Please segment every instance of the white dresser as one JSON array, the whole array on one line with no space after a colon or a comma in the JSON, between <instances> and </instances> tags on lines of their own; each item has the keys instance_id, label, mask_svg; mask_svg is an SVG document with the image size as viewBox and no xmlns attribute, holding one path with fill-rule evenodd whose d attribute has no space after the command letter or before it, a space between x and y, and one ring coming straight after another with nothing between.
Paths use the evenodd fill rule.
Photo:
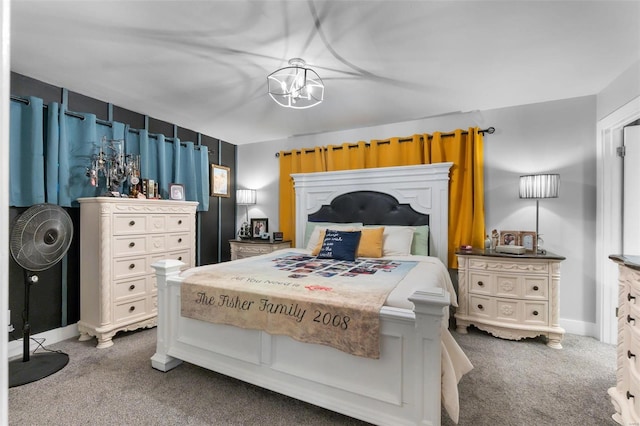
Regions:
<instances>
[{"instance_id":1,"label":"white dresser","mask_svg":"<svg viewBox=\"0 0 640 426\"><path fill-rule=\"evenodd\" d=\"M565 258L551 253L538 254L509 255L483 250L473 250L466 252L458 252L458 305L455 315L458 333L466 333L468 325L473 325L498 337L515 340L543 335L547 337L549 347L560 349L565 331L559 325L559 303L560 263Z\"/></svg>"},{"instance_id":2,"label":"white dresser","mask_svg":"<svg viewBox=\"0 0 640 426\"><path fill-rule=\"evenodd\" d=\"M151 265L156 261L169 258L180 260L191 268L195 262L195 215L197 202L99 197L79 199L80 205L80 318L78 325L81 340L88 340L95 336L98 341L97 348L105 348L113 345L112 338L117 332L155 326L157 314L157 292L155 274Z\"/></svg>"},{"instance_id":3,"label":"white dresser","mask_svg":"<svg viewBox=\"0 0 640 426\"><path fill-rule=\"evenodd\" d=\"M617 356L616 385L608 390L612 402L616 411L613 416L614 420L623 425L640 425L640 302L640 256L631 256L613 255L609 257L619 265L619 286Z\"/></svg>"}]
</instances>

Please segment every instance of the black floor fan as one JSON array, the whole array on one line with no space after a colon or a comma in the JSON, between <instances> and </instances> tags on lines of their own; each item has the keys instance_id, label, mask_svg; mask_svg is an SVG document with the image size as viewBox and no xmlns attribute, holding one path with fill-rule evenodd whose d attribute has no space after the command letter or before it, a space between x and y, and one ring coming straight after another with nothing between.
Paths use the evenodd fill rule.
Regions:
<instances>
[{"instance_id":1,"label":"black floor fan","mask_svg":"<svg viewBox=\"0 0 640 426\"><path fill-rule=\"evenodd\" d=\"M35 205L29 208L17 218L12 228L10 239L10 250L15 261L24 269L24 307L22 316L23 320L23 358L9 361L9 387L19 386L39 380L60 370L66 366L69 360L68 354L52 351L30 354L30 336L29 309L30 286L38 282L38 276L35 272L43 271L53 266L61 260L68 250L73 236L73 224L71 218L65 210L56 205L44 203Z\"/></svg>"}]
</instances>

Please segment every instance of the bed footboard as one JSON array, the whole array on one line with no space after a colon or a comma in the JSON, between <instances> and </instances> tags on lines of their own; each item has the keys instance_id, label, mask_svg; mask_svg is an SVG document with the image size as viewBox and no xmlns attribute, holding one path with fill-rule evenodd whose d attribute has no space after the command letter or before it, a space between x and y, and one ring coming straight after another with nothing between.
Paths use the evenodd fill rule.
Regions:
<instances>
[{"instance_id":1,"label":"bed footboard","mask_svg":"<svg viewBox=\"0 0 640 426\"><path fill-rule=\"evenodd\" d=\"M264 332L180 317L180 269L184 264L174 260L164 260L151 265L157 270L158 305L157 348L151 359L152 368L165 372L185 361L324 408L379 425L439 425L441 417L441 336L445 310L449 303L449 296L444 290L436 289L432 292L417 292L409 299L416 305L414 310L385 307L381 310L381 350L379 359L370 359L351 355L327 346L299 342L287 336L271 335Z\"/></svg>"}]
</instances>

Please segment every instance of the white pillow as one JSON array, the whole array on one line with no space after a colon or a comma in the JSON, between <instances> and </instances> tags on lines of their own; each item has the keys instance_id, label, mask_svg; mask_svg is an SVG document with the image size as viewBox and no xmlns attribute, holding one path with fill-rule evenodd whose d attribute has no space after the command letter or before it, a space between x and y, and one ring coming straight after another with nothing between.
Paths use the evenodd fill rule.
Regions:
<instances>
[{"instance_id":1,"label":"white pillow","mask_svg":"<svg viewBox=\"0 0 640 426\"><path fill-rule=\"evenodd\" d=\"M313 250L319 242L320 236L320 231L328 229L343 231L353 231L358 230L362 228L362 223L350 223L342 224L322 223L315 226L312 231L306 245L306 249L310 251L314 251ZM311 222L308 222L307 225L311 224Z\"/></svg>"},{"instance_id":2,"label":"white pillow","mask_svg":"<svg viewBox=\"0 0 640 426\"><path fill-rule=\"evenodd\" d=\"M415 229L413 227L405 226L385 226L383 234L383 256L401 256L410 255L413 239Z\"/></svg>"}]
</instances>

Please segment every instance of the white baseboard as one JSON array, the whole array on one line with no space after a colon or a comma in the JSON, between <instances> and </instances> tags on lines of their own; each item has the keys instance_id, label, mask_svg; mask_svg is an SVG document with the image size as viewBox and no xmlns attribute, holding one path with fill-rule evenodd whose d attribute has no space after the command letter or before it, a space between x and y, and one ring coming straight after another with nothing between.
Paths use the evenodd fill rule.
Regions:
<instances>
[{"instance_id":1,"label":"white baseboard","mask_svg":"<svg viewBox=\"0 0 640 426\"><path fill-rule=\"evenodd\" d=\"M42 345L46 347L53 344L75 337L79 336L77 324L73 324L65 327L51 330L31 336L31 338L38 339L38 341L45 339ZM20 339L8 342L8 359L23 355L23 342L21 337ZM36 342L32 341L30 343L30 351L33 351L38 346Z\"/></svg>"},{"instance_id":2,"label":"white baseboard","mask_svg":"<svg viewBox=\"0 0 640 426\"><path fill-rule=\"evenodd\" d=\"M589 323L587 322L569 319L562 319L561 317L559 322L561 327L565 329L566 333L578 335L583 336L598 338L597 327L595 323Z\"/></svg>"}]
</instances>

